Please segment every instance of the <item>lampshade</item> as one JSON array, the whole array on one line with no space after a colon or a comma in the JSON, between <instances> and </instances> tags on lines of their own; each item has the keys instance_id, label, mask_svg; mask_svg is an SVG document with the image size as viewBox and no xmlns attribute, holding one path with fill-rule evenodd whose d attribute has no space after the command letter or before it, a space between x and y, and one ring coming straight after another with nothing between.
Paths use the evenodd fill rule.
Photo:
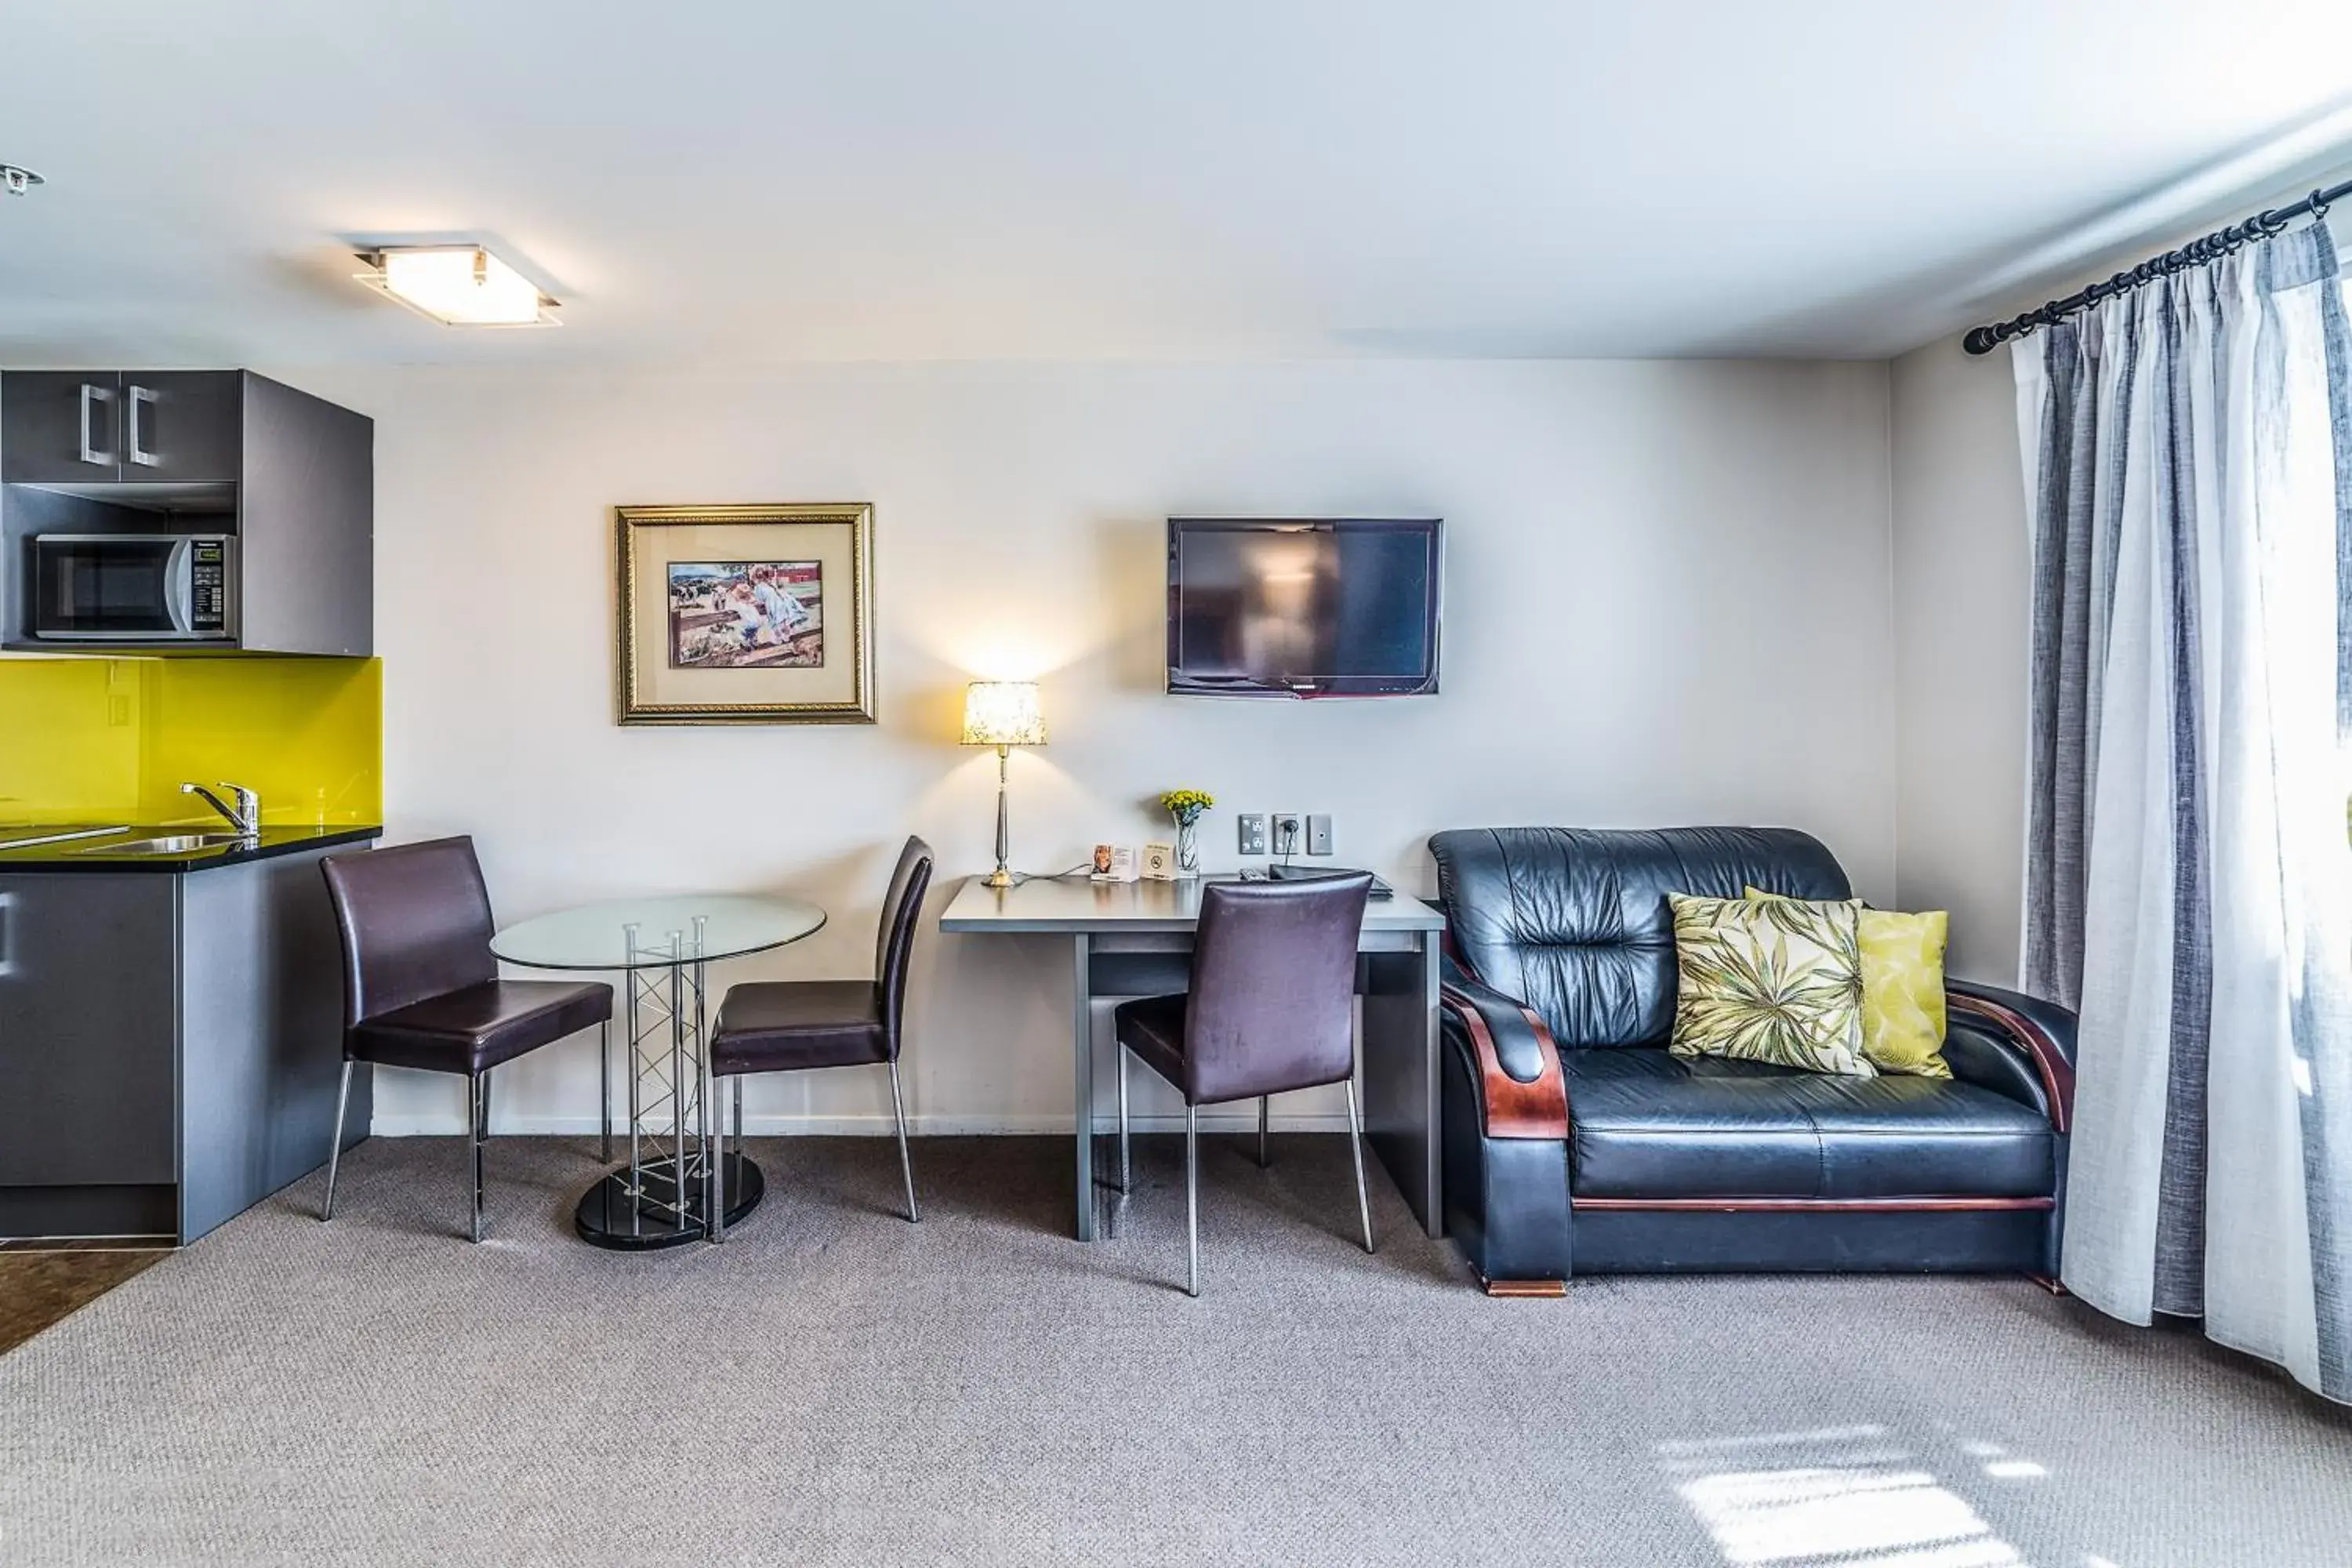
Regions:
<instances>
[{"instance_id":1,"label":"lampshade","mask_svg":"<svg viewBox=\"0 0 2352 1568\"><path fill-rule=\"evenodd\" d=\"M1031 682L983 681L968 684L961 743L968 745L1010 746L1034 746L1046 743L1047 737L1036 685Z\"/></svg>"}]
</instances>

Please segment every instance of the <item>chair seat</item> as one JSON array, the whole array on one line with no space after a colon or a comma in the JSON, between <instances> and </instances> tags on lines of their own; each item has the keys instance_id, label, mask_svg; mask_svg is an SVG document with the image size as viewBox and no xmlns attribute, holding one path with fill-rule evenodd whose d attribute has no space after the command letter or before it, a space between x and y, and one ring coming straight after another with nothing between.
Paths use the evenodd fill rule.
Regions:
<instances>
[{"instance_id":1,"label":"chair seat","mask_svg":"<svg viewBox=\"0 0 2352 1568\"><path fill-rule=\"evenodd\" d=\"M709 1043L712 1072L724 1075L887 1063L891 1058L880 986L870 981L803 981L740 984L726 992Z\"/></svg>"},{"instance_id":2,"label":"chair seat","mask_svg":"<svg viewBox=\"0 0 2352 1568\"><path fill-rule=\"evenodd\" d=\"M1578 1197L1693 1197L1877 1198L2046 1196L2054 1189L2054 1152L2050 1126L2041 1111L1973 1084L1908 1076L1841 1077L1717 1058L1678 1058L1659 1047L1602 1047L1561 1052L1570 1121L1571 1189Z\"/></svg>"},{"instance_id":3,"label":"chair seat","mask_svg":"<svg viewBox=\"0 0 2352 1568\"><path fill-rule=\"evenodd\" d=\"M348 1056L386 1065L447 1072L478 1073L612 1017L613 988L602 983L494 980L481 982L390 1011L354 1025L346 1033Z\"/></svg>"},{"instance_id":4,"label":"chair seat","mask_svg":"<svg viewBox=\"0 0 2352 1568\"><path fill-rule=\"evenodd\" d=\"M1137 999L1120 1004L1114 1011L1114 1028L1116 1038L1153 1071L1181 1089L1186 1082L1184 1042L1186 1038L1188 994ZM1286 1074L1266 1088L1266 1092L1286 1092L1344 1080L1349 1074L1343 1069L1328 1077L1316 1076L1310 1079Z\"/></svg>"}]
</instances>

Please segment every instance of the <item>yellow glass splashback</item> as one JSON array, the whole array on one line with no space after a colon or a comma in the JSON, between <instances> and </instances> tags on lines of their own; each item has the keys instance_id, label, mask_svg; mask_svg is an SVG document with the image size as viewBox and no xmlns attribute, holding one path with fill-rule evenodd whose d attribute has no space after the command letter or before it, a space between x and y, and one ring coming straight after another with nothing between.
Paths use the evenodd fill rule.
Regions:
<instances>
[{"instance_id":1,"label":"yellow glass splashback","mask_svg":"<svg viewBox=\"0 0 2352 1568\"><path fill-rule=\"evenodd\" d=\"M373 824L382 821L382 712L380 660L347 658L0 658L0 823L123 822L145 824L205 821L210 808L178 791L182 781L232 781L257 790L268 826Z\"/></svg>"}]
</instances>

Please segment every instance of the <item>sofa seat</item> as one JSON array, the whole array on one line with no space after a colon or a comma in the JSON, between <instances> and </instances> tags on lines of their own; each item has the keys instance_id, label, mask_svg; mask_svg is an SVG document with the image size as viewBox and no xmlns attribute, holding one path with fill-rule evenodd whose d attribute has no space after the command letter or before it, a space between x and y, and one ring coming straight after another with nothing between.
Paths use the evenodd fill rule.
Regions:
<instances>
[{"instance_id":1,"label":"sofa seat","mask_svg":"<svg viewBox=\"0 0 2352 1568\"><path fill-rule=\"evenodd\" d=\"M1840 1199L2047 1197L2054 1189L2056 1152L2049 1120L2040 1110L1974 1084L1906 1076L1844 1078L1716 1058L1678 1058L1657 1046L1564 1049L1559 1053L1569 1108L1571 1193L1578 1198L1737 1198Z\"/></svg>"}]
</instances>

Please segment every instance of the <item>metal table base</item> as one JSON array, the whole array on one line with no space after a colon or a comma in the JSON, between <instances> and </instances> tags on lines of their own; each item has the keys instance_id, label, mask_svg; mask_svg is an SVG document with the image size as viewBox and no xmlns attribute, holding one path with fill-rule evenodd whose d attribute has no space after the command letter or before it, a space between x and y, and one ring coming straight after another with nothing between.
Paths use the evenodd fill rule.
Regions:
<instances>
[{"instance_id":1,"label":"metal table base","mask_svg":"<svg viewBox=\"0 0 2352 1568\"><path fill-rule=\"evenodd\" d=\"M678 1206L668 1161L657 1161L640 1168L637 1189L632 1187L629 1169L624 1165L599 1180L581 1199L574 1216L578 1236L593 1245L621 1251L656 1250L707 1239L707 1189L698 1177L691 1174L685 1205ZM724 1155L720 1169L725 1194L724 1225L732 1228L758 1206L764 1194L764 1174L754 1162L738 1152Z\"/></svg>"},{"instance_id":2,"label":"metal table base","mask_svg":"<svg viewBox=\"0 0 2352 1568\"><path fill-rule=\"evenodd\" d=\"M718 1096L709 1068L705 988L705 921L696 918L691 933L671 930L662 946L642 946L636 925L625 926L625 952L654 961L627 971L628 1161L597 1182L582 1199L574 1215L578 1234L591 1244L620 1250L657 1249L719 1237L754 1209L764 1194L764 1173L739 1150L727 1154ZM715 1229L709 1222L715 1207L722 1218Z\"/></svg>"}]
</instances>

